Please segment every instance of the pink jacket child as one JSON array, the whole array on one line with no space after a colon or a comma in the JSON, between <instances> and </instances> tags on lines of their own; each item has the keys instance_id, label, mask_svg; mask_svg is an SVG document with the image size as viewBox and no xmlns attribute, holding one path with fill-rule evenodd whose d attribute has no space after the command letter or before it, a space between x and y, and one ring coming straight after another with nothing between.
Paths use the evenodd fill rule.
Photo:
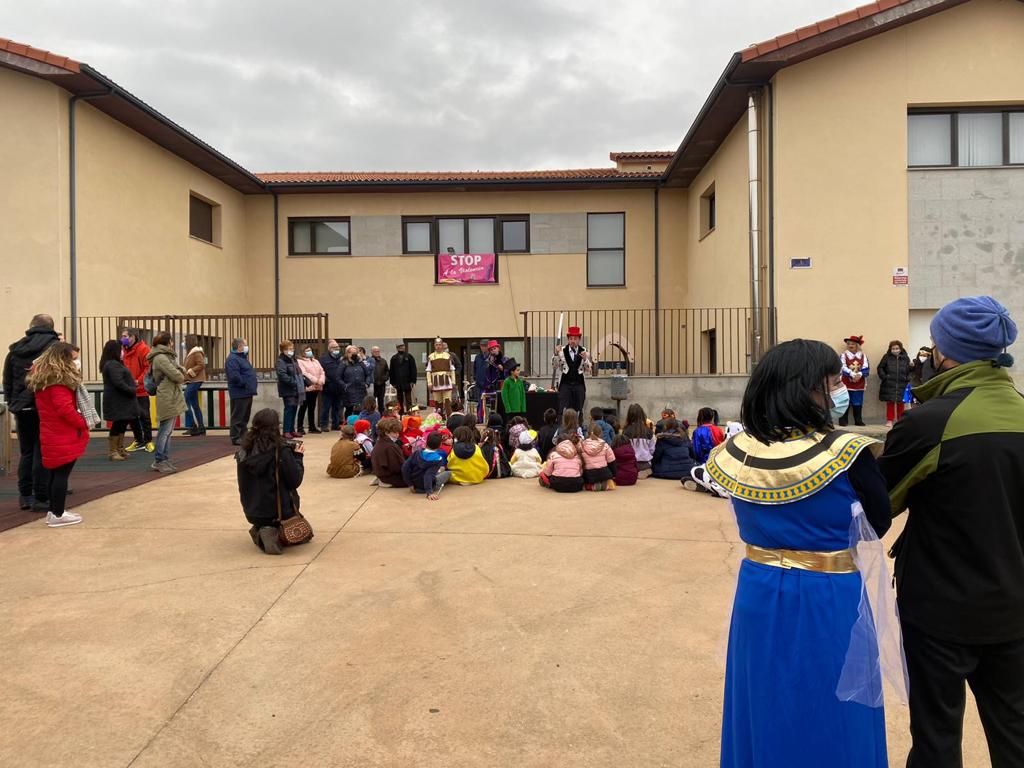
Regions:
<instances>
[{"instance_id":1,"label":"pink jacket child","mask_svg":"<svg viewBox=\"0 0 1024 768\"><path fill-rule=\"evenodd\" d=\"M615 456L611 448L604 440L599 437L592 435L583 441L581 448L583 463L583 477L585 485L594 490L614 489Z\"/></svg>"},{"instance_id":2,"label":"pink jacket child","mask_svg":"<svg viewBox=\"0 0 1024 768\"><path fill-rule=\"evenodd\" d=\"M555 491L568 493L582 491L584 485L582 475L582 461L576 445L570 440L566 439L559 442L550 453L539 477L540 484Z\"/></svg>"},{"instance_id":3,"label":"pink jacket child","mask_svg":"<svg viewBox=\"0 0 1024 768\"><path fill-rule=\"evenodd\" d=\"M301 373L309 383L305 384L305 391L310 392L321 391L325 383L325 372L320 362L315 358L309 358L303 357L297 359L298 366Z\"/></svg>"}]
</instances>

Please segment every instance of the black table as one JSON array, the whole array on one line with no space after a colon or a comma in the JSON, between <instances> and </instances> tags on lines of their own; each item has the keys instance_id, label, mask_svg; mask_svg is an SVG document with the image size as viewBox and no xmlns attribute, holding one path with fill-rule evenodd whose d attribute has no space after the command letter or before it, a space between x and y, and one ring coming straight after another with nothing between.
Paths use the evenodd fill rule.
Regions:
<instances>
[{"instance_id":1,"label":"black table","mask_svg":"<svg viewBox=\"0 0 1024 768\"><path fill-rule=\"evenodd\" d=\"M558 393L554 391L549 392L526 392L526 414L527 420L532 428L539 430L544 424L543 414L548 408L558 411Z\"/></svg>"}]
</instances>

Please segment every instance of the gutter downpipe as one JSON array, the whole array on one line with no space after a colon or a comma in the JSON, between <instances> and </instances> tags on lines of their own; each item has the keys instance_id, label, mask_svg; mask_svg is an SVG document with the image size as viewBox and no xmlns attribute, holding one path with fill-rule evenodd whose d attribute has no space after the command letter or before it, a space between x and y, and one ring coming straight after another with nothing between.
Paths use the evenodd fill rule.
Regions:
<instances>
[{"instance_id":1,"label":"gutter downpipe","mask_svg":"<svg viewBox=\"0 0 1024 768\"><path fill-rule=\"evenodd\" d=\"M759 215L760 179L760 166L759 147L760 137L759 114L759 93L752 89L748 94L748 188L749 210L749 249L752 309L751 350L751 364L755 365L761 358L763 336L760 263L760 219Z\"/></svg>"},{"instance_id":2,"label":"gutter downpipe","mask_svg":"<svg viewBox=\"0 0 1024 768\"><path fill-rule=\"evenodd\" d=\"M768 81L765 86L767 101L766 109L767 181L767 210L766 223L767 227L768 269L768 309L769 315L768 344L773 347L777 342L777 314L775 290L774 210L774 99L772 82Z\"/></svg>"},{"instance_id":3,"label":"gutter downpipe","mask_svg":"<svg viewBox=\"0 0 1024 768\"><path fill-rule=\"evenodd\" d=\"M654 189L654 331L655 353L655 365L656 375L660 377L661 357L660 332L661 319L660 314L660 255L659 251L660 241L660 227L659 223L660 203L659 193L661 184L659 183Z\"/></svg>"},{"instance_id":4,"label":"gutter downpipe","mask_svg":"<svg viewBox=\"0 0 1024 768\"><path fill-rule=\"evenodd\" d=\"M69 117L69 266L70 288L70 313L71 319L70 340L72 344L77 344L78 336L77 266L77 238L76 227L77 223L76 194L77 181L76 174L76 137L75 106L79 100L86 101L109 96L114 93L114 87L106 91L93 94L78 94L71 96L68 103Z\"/></svg>"},{"instance_id":5,"label":"gutter downpipe","mask_svg":"<svg viewBox=\"0 0 1024 768\"><path fill-rule=\"evenodd\" d=\"M279 249L279 200L277 191L272 191L273 201L274 230L274 323L276 343L280 343L281 339L280 328L280 272Z\"/></svg>"}]
</instances>

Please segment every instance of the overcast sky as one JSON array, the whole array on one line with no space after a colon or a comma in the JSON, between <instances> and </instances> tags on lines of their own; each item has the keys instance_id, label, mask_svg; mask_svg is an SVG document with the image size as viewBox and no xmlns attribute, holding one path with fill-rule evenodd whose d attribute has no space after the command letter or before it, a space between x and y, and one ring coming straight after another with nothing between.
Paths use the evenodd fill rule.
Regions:
<instances>
[{"instance_id":1,"label":"overcast sky","mask_svg":"<svg viewBox=\"0 0 1024 768\"><path fill-rule=\"evenodd\" d=\"M855 0L629 0L394 0L266 2L262 0L0 0L0 36L66 55L89 64L250 170L503 170L608 166L612 150L675 149L733 51L856 6Z\"/></svg>"}]
</instances>

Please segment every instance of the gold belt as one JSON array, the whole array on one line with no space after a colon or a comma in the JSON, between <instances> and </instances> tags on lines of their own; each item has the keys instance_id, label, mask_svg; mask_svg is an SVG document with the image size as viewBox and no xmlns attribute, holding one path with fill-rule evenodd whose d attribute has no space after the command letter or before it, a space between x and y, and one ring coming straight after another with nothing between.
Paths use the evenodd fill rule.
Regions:
<instances>
[{"instance_id":1,"label":"gold belt","mask_svg":"<svg viewBox=\"0 0 1024 768\"><path fill-rule=\"evenodd\" d=\"M852 573L857 571L853 558L853 552L849 549L827 552L822 552L764 548L746 544L746 558L757 563L788 569L798 569L826 573Z\"/></svg>"}]
</instances>

